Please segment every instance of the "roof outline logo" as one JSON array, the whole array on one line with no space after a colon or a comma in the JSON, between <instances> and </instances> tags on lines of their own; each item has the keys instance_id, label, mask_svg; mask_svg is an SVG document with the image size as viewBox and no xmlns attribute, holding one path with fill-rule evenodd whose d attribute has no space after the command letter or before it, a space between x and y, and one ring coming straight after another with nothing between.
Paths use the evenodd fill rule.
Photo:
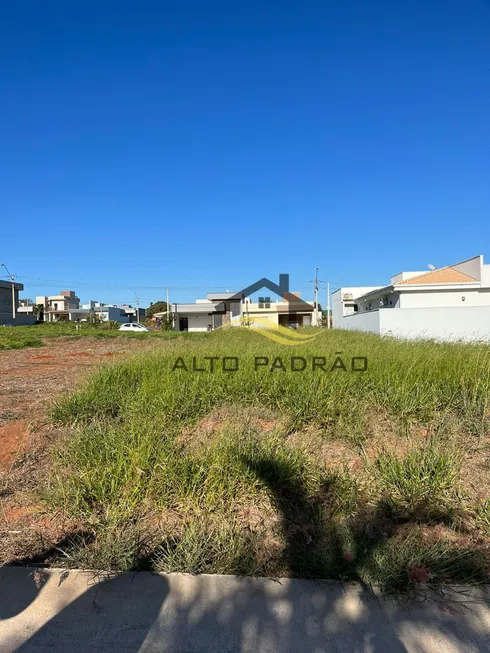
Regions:
<instances>
[{"instance_id":1,"label":"roof outline logo","mask_svg":"<svg viewBox=\"0 0 490 653\"><path fill-rule=\"evenodd\" d=\"M281 297L288 305L288 316L293 318L302 311L311 313L312 305L302 299L296 294L290 291L289 280L289 274L280 273L278 284L265 277L258 280L240 291L233 294L225 300L219 302L216 306L217 312L226 312L226 302L240 301L240 302L262 289L266 288L276 295ZM293 346L310 342L317 337L319 333L301 334L290 328L277 324L266 317L254 316L252 320L247 323L247 319L240 315L240 326L247 327L253 327L256 332L273 341L281 344ZM235 325L230 321L217 328L222 329Z\"/></svg>"}]
</instances>

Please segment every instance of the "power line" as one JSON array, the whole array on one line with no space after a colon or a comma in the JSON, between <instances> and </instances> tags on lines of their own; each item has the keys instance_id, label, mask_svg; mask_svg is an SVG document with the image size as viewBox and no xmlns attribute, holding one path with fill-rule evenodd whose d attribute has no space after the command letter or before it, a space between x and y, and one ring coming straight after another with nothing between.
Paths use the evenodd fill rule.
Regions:
<instances>
[{"instance_id":1,"label":"power line","mask_svg":"<svg viewBox=\"0 0 490 653\"><path fill-rule=\"evenodd\" d=\"M82 281L51 279L46 279L24 275L16 275L16 279L25 281L28 286L34 288L43 287L48 284L65 286L80 287L80 289L96 289L101 291L108 290L118 290L127 291L133 293L136 291L158 291L166 293L167 289L173 292L202 292L219 291L223 292L228 291L229 287L237 284L209 285L190 285L182 286L178 285L174 286L167 284L158 285L118 284L102 283ZM311 281L302 281L292 282L291 285L296 291L311 291L311 286L305 284L311 284ZM337 280L330 281L339 287L349 285ZM317 286L326 287L326 282L317 279Z\"/></svg>"},{"instance_id":2,"label":"power line","mask_svg":"<svg viewBox=\"0 0 490 653\"><path fill-rule=\"evenodd\" d=\"M167 287L172 290L183 291L224 290L228 287L224 284L220 286L171 286L164 284L156 286L140 285L136 284L132 285L108 284L103 283L59 280L51 280L34 278L43 283L33 283L29 281L28 285L36 287L52 284L63 285L77 287L87 287L123 290L166 290ZM17 278L25 280L33 278L18 275Z\"/></svg>"}]
</instances>

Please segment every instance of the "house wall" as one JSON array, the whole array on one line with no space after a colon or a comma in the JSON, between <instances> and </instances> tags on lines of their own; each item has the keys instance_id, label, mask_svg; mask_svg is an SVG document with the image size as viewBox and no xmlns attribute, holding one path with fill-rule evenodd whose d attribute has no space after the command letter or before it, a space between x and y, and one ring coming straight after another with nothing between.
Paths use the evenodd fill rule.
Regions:
<instances>
[{"instance_id":1,"label":"house wall","mask_svg":"<svg viewBox=\"0 0 490 653\"><path fill-rule=\"evenodd\" d=\"M371 312L359 313L344 317L333 322L334 328L350 330L364 331L367 332L380 333L380 313L383 311L369 311Z\"/></svg>"},{"instance_id":2,"label":"house wall","mask_svg":"<svg viewBox=\"0 0 490 653\"><path fill-rule=\"evenodd\" d=\"M15 321L13 319L12 313L8 314L4 314L0 313L0 326L4 325L23 326L29 326L35 324L35 320L33 314L18 313L17 311Z\"/></svg>"},{"instance_id":3,"label":"house wall","mask_svg":"<svg viewBox=\"0 0 490 653\"><path fill-rule=\"evenodd\" d=\"M344 294L352 294L354 303L357 297L377 289L380 286L370 287L363 286L365 287L343 287L333 293L331 297L331 302L332 320L334 328L345 328L340 326L340 325L346 313L343 299ZM353 302L349 300L348 304L352 304Z\"/></svg>"},{"instance_id":4,"label":"house wall","mask_svg":"<svg viewBox=\"0 0 490 653\"><path fill-rule=\"evenodd\" d=\"M267 320L276 325L279 324L279 315L277 311L273 311L268 309L261 309L254 311L249 309L248 314L244 311L242 315L242 319L245 320L253 321L257 319L257 324L259 327L263 320Z\"/></svg>"},{"instance_id":5,"label":"house wall","mask_svg":"<svg viewBox=\"0 0 490 653\"><path fill-rule=\"evenodd\" d=\"M481 268L481 286L486 288L490 288L490 264L484 264Z\"/></svg>"},{"instance_id":6,"label":"house wall","mask_svg":"<svg viewBox=\"0 0 490 653\"><path fill-rule=\"evenodd\" d=\"M462 289L447 291L434 291L406 292L400 293L400 306L402 309L409 308L451 307L472 306L490 306L490 288L486 289L475 288L471 289Z\"/></svg>"},{"instance_id":7,"label":"house wall","mask_svg":"<svg viewBox=\"0 0 490 653\"><path fill-rule=\"evenodd\" d=\"M451 341L460 340L469 342L481 340L490 341L490 306L460 306L452 307L407 308L402 310L395 310L383 309L349 316L342 319L336 328L372 332L384 335L411 339L424 338Z\"/></svg>"},{"instance_id":8,"label":"house wall","mask_svg":"<svg viewBox=\"0 0 490 653\"><path fill-rule=\"evenodd\" d=\"M358 300L357 304L359 313L372 310L377 310L381 308L397 308L401 306L400 294L387 292L384 293L380 292L380 294L371 297L365 300ZM382 298L386 298L387 304L382 303ZM344 307L344 314L348 314L345 309Z\"/></svg>"},{"instance_id":9,"label":"house wall","mask_svg":"<svg viewBox=\"0 0 490 653\"><path fill-rule=\"evenodd\" d=\"M64 297L48 297L48 310L67 310L70 308L74 309L79 307L73 306L69 306L69 304Z\"/></svg>"},{"instance_id":10,"label":"house wall","mask_svg":"<svg viewBox=\"0 0 490 653\"><path fill-rule=\"evenodd\" d=\"M431 270L424 270L422 271L415 271L401 272L397 274L392 276L390 282L393 285L412 278L425 274Z\"/></svg>"},{"instance_id":11,"label":"house wall","mask_svg":"<svg viewBox=\"0 0 490 653\"><path fill-rule=\"evenodd\" d=\"M483 256L478 256L468 260L460 263L456 265L451 266L452 268L477 280L481 280L481 269L483 265Z\"/></svg>"},{"instance_id":12,"label":"house wall","mask_svg":"<svg viewBox=\"0 0 490 653\"><path fill-rule=\"evenodd\" d=\"M212 324L212 316L205 314L184 314L179 313L175 315L174 330L179 331L180 327L179 322L180 318L188 318L188 332L204 332L208 331L208 326Z\"/></svg>"},{"instance_id":13,"label":"house wall","mask_svg":"<svg viewBox=\"0 0 490 653\"><path fill-rule=\"evenodd\" d=\"M12 290L11 286L7 287L0 287L0 324L11 324L13 319L12 314ZM16 302L18 299L18 291L15 291Z\"/></svg>"},{"instance_id":14,"label":"house wall","mask_svg":"<svg viewBox=\"0 0 490 653\"><path fill-rule=\"evenodd\" d=\"M341 326L344 316L344 305L342 301L342 293L344 289L342 288L337 291L333 293L332 292L331 301L332 323L334 328L347 328L342 326Z\"/></svg>"},{"instance_id":15,"label":"house wall","mask_svg":"<svg viewBox=\"0 0 490 653\"><path fill-rule=\"evenodd\" d=\"M466 341L483 340L490 341L490 306L459 306L455 307L418 308L391 311L385 309L375 312L379 315L380 323L379 334L384 335L390 335L412 339L419 338L432 338L440 340L462 340ZM354 321L357 316L352 317Z\"/></svg>"},{"instance_id":16,"label":"house wall","mask_svg":"<svg viewBox=\"0 0 490 653\"><path fill-rule=\"evenodd\" d=\"M108 306L103 308L105 309L99 313L101 317L104 321L108 320L113 321L120 323L128 323L129 319L123 310L117 307Z\"/></svg>"},{"instance_id":17,"label":"house wall","mask_svg":"<svg viewBox=\"0 0 490 653\"><path fill-rule=\"evenodd\" d=\"M12 289L10 283L8 287L0 287L0 325L16 325L20 326L33 324L35 320L32 314L20 313L16 309L16 315L15 320L13 319L12 294ZM19 290L15 289L15 305L18 306L19 300Z\"/></svg>"}]
</instances>

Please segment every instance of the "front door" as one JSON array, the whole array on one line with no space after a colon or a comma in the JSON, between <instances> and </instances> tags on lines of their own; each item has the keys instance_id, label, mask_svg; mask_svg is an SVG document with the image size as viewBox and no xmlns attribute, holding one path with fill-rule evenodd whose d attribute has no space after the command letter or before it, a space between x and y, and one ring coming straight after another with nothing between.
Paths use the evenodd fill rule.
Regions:
<instances>
[{"instance_id":1,"label":"front door","mask_svg":"<svg viewBox=\"0 0 490 653\"><path fill-rule=\"evenodd\" d=\"M188 318L186 317L183 317L179 318L179 331L188 331Z\"/></svg>"}]
</instances>

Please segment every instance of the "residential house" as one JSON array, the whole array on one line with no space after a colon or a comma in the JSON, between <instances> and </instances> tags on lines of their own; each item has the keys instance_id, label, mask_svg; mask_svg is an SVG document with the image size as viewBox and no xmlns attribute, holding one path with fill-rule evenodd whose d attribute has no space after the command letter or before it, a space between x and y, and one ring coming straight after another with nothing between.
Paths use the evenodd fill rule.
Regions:
<instances>
[{"instance_id":1,"label":"residential house","mask_svg":"<svg viewBox=\"0 0 490 653\"><path fill-rule=\"evenodd\" d=\"M40 296L36 297L36 304L43 306L44 321L48 322L65 321L71 321L75 319L72 314L80 308L80 301L74 291L68 290L66 291L61 291L59 295L53 296Z\"/></svg>"},{"instance_id":2,"label":"residential house","mask_svg":"<svg viewBox=\"0 0 490 653\"><path fill-rule=\"evenodd\" d=\"M112 305L116 308L120 308L123 312L127 319L126 321L132 323L137 322L141 322L146 316L146 309L141 307L134 307L131 305Z\"/></svg>"},{"instance_id":3,"label":"residential house","mask_svg":"<svg viewBox=\"0 0 490 653\"><path fill-rule=\"evenodd\" d=\"M202 332L214 330L225 323L240 317L241 311L241 300L234 298L235 293L212 293L207 295L207 299L197 299L195 303L190 303L172 304L173 329L177 331L185 331Z\"/></svg>"},{"instance_id":4,"label":"residential house","mask_svg":"<svg viewBox=\"0 0 490 653\"><path fill-rule=\"evenodd\" d=\"M34 319L32 315L27 314L19 310L19 292L24 289L23 284L16 282L0 280L0 325L29 325L34 323Z\"/></svg>"},{"instance_id":5,"label":"residential house","mask_svg":"<svg viewBox=\"0 0 490 653\"><path fill-rule=\"evenodd\" d=\"M32 316L33 321L35 321L35 310L34 312L35 305L32 300L23 298L19 298L17 308L17 312L23 315L27 315Z\"/></svg>"},{"instance_id":6,"label":"residential house","mask_svg":"<svg viewBox=\"0 0 490 653\"><path fill-rule=\"evenodd\" d=\"M225 325L240 326L245 325L263 327L269 322L273 325L292 326L304 326L311 325L314 308L313 304L308 303L301 299L300 293L293 293L289 291L289 280L288 275L282 274L278 285L265 278L236 293L208 293L206 299L199 299L194 303L172 305L173 327L175 331L210 331ZM259 292L263 293L263 287L271 291L271 295L258 297L254 300L252 296Z\"/></svg>"},{"instance_id":7,"label":"residential house","mask_svg":"<svg viewBox=\"0 0 490 653\"><path fill-rule=\"evenodd\" d=\"M81 321L85 321L90 319L91 315L95 315L100 321L111 321L121 323L127 323L129 320L127 315L123 309L115 305L93 301L87 303L82 305L80 309L73 313L74 318Z\"/></svg>"},{"instance_id":8,"label":"residential house","mask_svg":"<svg viewBox=\"0 0 490 653\"><path fill-rule=\"evenodd\" d=\"M364 331L407 338L432 338L440 340L462 340L467 341L490 340L490 264L484 264L483 256L478 256L443 268L426 271L401 272L391 277L389 286L343 287L332 294L332 312L334 328Z\"/></svg>"},{"instance_id":9,"label":"residential house","mask_svg":"<svg viewBox=\"0 0 490 653\"><path fill-rule=\"evenodd\" d=\"M88 321L93 313L102 321L114 321L119 323L136 322L137 318L142 319L145 315L145 308L134 308L128 305L121 306L93 301L80 305L80 301L75 292L70 291L61 291L60 295L52 296L44 296L36 297L36 304L41 305L43 310L41 319L47 322L66 321ZM31 314L33 313L33 306L25 306L24 311Z\"/></svg>"}]
</instances>

